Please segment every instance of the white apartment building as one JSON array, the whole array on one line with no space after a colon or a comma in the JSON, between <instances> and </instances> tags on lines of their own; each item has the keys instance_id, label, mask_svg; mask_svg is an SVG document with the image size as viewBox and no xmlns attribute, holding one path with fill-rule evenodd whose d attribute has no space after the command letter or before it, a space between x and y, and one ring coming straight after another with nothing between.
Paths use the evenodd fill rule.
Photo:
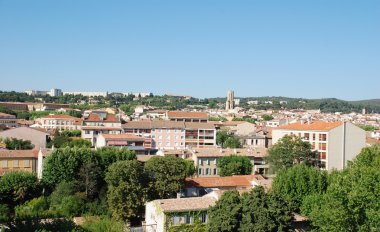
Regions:
<instances>
[{"instance_id":1,"label":"white apartment building","mask_svg":"<svg viewBox=\"0 0 380 232\"><path fill-rule=\"evenodd\" d=\"M36 121L38 125L38 127L46 129L56 129L61 131L62 130L80 130L81 128L82 120L79 118L74 117L67 115L59 114L55 114L57 115L49 115L36 119Z\"/></svg>"},{"instance_id":2,"label":"white apartment building","mask_svg":"<svg viewBox=\"0 0 380 232\"><path fill-rule=\"evenodd\" d=\"M345 168L348 162L354 159L366 145L365 140L366 136L365 131L349 122L331 122L315 121L313 122L301 122L273 128L272 134L273 144L276 144L280 139L286 135L294 134L302 138L304 141L308 141L312 145L312 149L318 152L318 160L321 168L329 171L334 169L341 170Z\"/></svg>"}]
</instances>

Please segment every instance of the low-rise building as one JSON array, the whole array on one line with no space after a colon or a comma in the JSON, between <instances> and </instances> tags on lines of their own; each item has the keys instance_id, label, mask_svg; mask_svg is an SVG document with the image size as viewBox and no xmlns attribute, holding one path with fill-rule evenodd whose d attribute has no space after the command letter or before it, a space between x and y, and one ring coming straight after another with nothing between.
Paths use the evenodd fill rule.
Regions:
<instances>
[{"instance_id":1,"label":"low-rise building","mask_svg":"<svg viewBox=\"0 0 380 232\"><path fill-rule=\"evenodd\" d=\"M3 139L7 138L11 139L12 138L26 140L30 140L32 144L33 144L35 149L43 148L47 148L46 147L47 142L51 136L51 134L45 130L41 128L23 127L19 127L0 132L0 138L4 138Z\"/></svg>"},{"instance_id":2,"label":"low-rise building","mask_svg":"<svg viewBox=\"0 0 380 232\"><path fill-rule=\"evenodd\" d=\"M204 112L194 112L176 111L171 111L167 112L167 119L171 121L180 122L190 122L207 123L208 121L208 114Z\"/></svg>"},{"instance_id":3,"label":"low-rise building","mask_svg":"<svg viewBox=\"0 0 380 232\"><path fill-rule=\"evenodd\" d=\"M57 114L55 115L49 115L36 119L36 121L38 124L40 128L49 129L56 129L60 131L65 130L80 130L81 128L82 123L82 119L62 114Z\"/></svg>"},{"instance_id":4,"label":"low-rise building","mask_svg":"<svg viewBox=\"0 0 380 232\"><path fill-rule=\"evenodd\" d=\"M175 232L175 228L180 226L184 224L193 224L197 220L202 224L206 224L208 220L208 216L207 211L209 207L214 206L217 200L214 196L206 196L202 197L186 198L169 199L157 200L146 203L145 223L143 225L144 231L151 232L160 232L169 231L170 228Z\"/></svg>"},{"instance_id":5,"label":"low-rise building","mask_svg":"<svg viewBox=\"0 0 380 232\"><path fill-rule=\"evenodd\" d=\"M303 140L308 142L312 145L312 149L318 153L317 161L322 169L331 170L335 169L340 170L344 169L347 165L347 162L354 159L366 145L366 136L365 131L349 122L342 122L338 121L334 122L314 121L305 122L301 121L301 122L278 127L273 129L272 133L273 139L273 144L276 144L283 136L293 134L300 137Z\"/></svg>"},{"instance_id":6,"label":"low-rise building","mask_svg":"<svg viewBox=\"0 0 380 232\"><path fill-rule=\"evenodd\" d=\"M4 125L9 128L19 127L18 126L16 116L14 115L2 113L0 111L0 125Z\"/></svg>"},{"instance_id":7,"label":"low-rise building","mask_svg":"<svg viewBox=\"0 0 380 232\"><path fill-rule=\"evenodd\" d=\"M133 151L137 154L146 154L146 155L150 154L151 150L151 143L144 138L142 137L130 134L100 134L98 137L96 147L100 148L103 147L109 146L116 147L125 147L132 151Z\"/></svg>"}]
</instances>

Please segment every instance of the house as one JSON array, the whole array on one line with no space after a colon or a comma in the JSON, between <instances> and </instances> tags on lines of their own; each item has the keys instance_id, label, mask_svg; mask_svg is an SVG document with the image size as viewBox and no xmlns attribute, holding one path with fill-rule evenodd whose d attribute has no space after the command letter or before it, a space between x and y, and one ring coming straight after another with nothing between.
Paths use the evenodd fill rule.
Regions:
<instances>
[{"instance_id":1,"label":"house","mask_svg":"<svg viewBox=\"0 0 380 232\"><path fill-rule=\"evenodd\" d=\"M0 132L0 138L12 138L26 140L30 140L32 144L33 144L35 149L43 148L47 148L46 147L47 142L51 136L51 134L47 131L41 128L23 127L19 127Z\"/></svg>"},{"instance_id":2,"label":"house","mask_svg":"<svg viewBox=\"0 0 380 232\"><path fill-rule=\"evenodd\" d=\"M366 135L365 131L349 122L342 122L338 121L334 122L316 121L311 121L307 122L301 121L301 122L273 128L272 135L274 144L284 136L293 134L298 136L312 145L312 149L318 153L317 161L321 169L325 169L330 171L334 169L341 170L347 166L347 162L354 159L366 145Z\"/></svg>"},{"instance_id":3,"label":"house","mask_svg":"<svg viewBox=\"0 0 380 232\"><path fill-rule=\"evenodd\" d=\"M60 131L65 130L79 130L81 129L82 119L74 117L69 115L59 114L51 114L53 115L49 115L36 119L36 121L40 128L49 129L56 129Z\"/></svg>"},{"instance_id":4,"label":"house","mask_svg":"<svg viewBox=\"0 0 380 232\"><path fill-rule=\"evenodd\" d=\"M263 186L268 191L271 187L271 180L265 178L261 175L242 175L240 176L216 177L207 177L187 178L185 181L185 193L186 197L199 197L207 194L214 191L243 190L250 190L256 186Z\"/></svg>"},{"instance_id":5,"label":"house","mask_svg":"<svg viewBox=\"0 0 380 232\"><path fill-rule=\"evenodd\" d=\"M137 154L150 154L151 147L151 143L144 138L142 137L131 134L99 134L96 145L97 148L106 147L104 146L121 147L125 147L132 151L133 151Z\"/></svg>"},{"instance_id":6,"label":"house","mask_svg":"<svg viewBox=\"0 0 380 232\"><path fill-rule=\"evenodd\" d=\"M1 176L9 172L18 171L25 171L29 172L36 173L39 179L42 177L42 171L43 165L42 167L44 157L45 157L51 152L48 150L44 150L40 149L40 150L35 149L33 150L0 150L0 176Z\"/></svg>"},{"instance_id":7,"label":"house","mask_svg":"<svg viewBox=\"0 0 380 232\"><path fill-rule=\"evenodd\" d=\"M96 147L97 143L98 135L103 134L121 134L122 132L121 121L116 115L101 111L94 111L87 115L83 118L82 133L82 138L91 141L92 145Z\"/></svg>"},{"instance_id":8,"label":"house","mask_svg":"<svg viewBox=\"0 0 380 232\"><path fill-rule=\"evenodd\" d=\"M171 111L167 112L167 119L171 121L180 122L190 122L207 123L208 121L208 114L205 112L194 112L176 111Z\"/></svg>"},{"instance_id":9,"label":"house","mask_svg":"<svg viewBox=\"0 0 380 232\"><path fill-rule=\"evenodd\" d=\"M286 119L274 119L270 121L268 121L266 122L266 126L271 128L275 128L283 125L287 125L288 124L288 120Z\"/></svg>"},{"instance_id":10,"label":"house","mask_svg":"<svg viewBox=\"0 0 380 232\"><path fill-rule=\"evenodd\" d=\"M256 173L265 174L267 173L269 167L265 163L264 159L267 150L265 148L257 149L229 149L207 148L202 149L193 149L191 158L194 162L195 166L197 169L197 177L206 177L219 176L219 171L217 166L217 162L219 158L227 156L235 155L240 156L244 156L248 157L251 161L253 168L252 173Z\"/></svg>"},{"instance_id":11,"label":"house","mask_svg":"<svg viewBox=\"0 0 380 232\"><path fill-rule=\"evenodd\" d=\"M157 200L146 203L145 221L143 224L144 231L149 232L163 232L171 230L175 231L175 228L184 224L194 224L195 220L202 224L207 223L208 217L207 210L216 204L217 198L213 196L203 196L205 197L183 198L169 199Z\"/></svg>"},{"instance_id":12,"label":"house","mask_svg":"<svg viewBox=\"0 0 380 232\"><path fill-rule=\"evenodd\" d=\"M11 128L18 127L17 120L15 115L13 115L2 113L0 111L0 125L5 125L6 127Z\"/></svg>"},{"instance_id":13,"label":"house","mask_svg":"<svg viewBox=\"0 0 380 232\"><path fill-rule=\"evenodd\" d=\"M272 144L272 139L271 135L268 130L261 129L257 129L255 132L247 135L241 136L237 136L235 137L239 138L242 143L242 144L244 147L253 148L269 148Z\"/></svg>"},{"instance_id":14,"label":"house","mask_svg":"<svg viewBox=\"0 0 380 232\"><path fill-rule=\"evenodd\" d=\"M166 110L154 110L147 112L147 114L148 118L155 119L165 119L166 117L166 115L168 111Z\"/></svg>"}]
</instances>

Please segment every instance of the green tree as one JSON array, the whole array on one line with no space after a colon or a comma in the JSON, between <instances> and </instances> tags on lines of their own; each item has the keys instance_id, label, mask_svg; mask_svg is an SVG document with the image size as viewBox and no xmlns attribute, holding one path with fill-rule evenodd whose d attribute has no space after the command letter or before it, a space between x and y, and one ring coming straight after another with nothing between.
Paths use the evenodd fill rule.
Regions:
<instances>
[{"instance_id":1,"label":"green tree","mask_svg":"<svg viewBox=\"0 0 380 232\"><path fill-rule=\"evenodd\" d=\"M92 162L85 162L82 166L79 173L79 184L80 188L84 191L87 198L94 199L98 194L100 190L100 186L102 177L102 172L101 168L94 163Z\"/></svg>"},{"instance_id":2,"label":"green tree","mask_svg":"<svg viewBox=\"0 0 380 232\"><path fill-rule=\"evenodd\" d=\"M223 194L221 198L217 201L216 205L210 208L208 212L209 219L207 226L207 231L212 232L235 232L239 231L240 222L242 219L242 207L239 192L235 190L236 191L228 191Z\"/></svg>"},{"instance_id":3,"label":"green tree","mask_svg":"<svg viewBox=\"0 0 380 232\"><path fill-rule=\"evenodd\" d=\"M15 215L17 219L21 219L40 218L49 218L50 215L48 209L49 211L49 203L47 198L43 197L38 197L40 198L35 198L21 205L16 206L15 209Z\"/></svg>"},{"instance_id":4,"label":"green tree","mask_svg":"<svg viewBox=\"0 0 380 232\"><path fill-rule=\"evenodd\" d=\"M34 148L34 146L31 142L30 140L25 140L13 138L6 138L4 141L5 145L6 143L6 148L10 150L30 150Z\"/></svg>"},{"instance_id":5,"label":"green tree","mask_svg":"<svg viewBox=\"0 0 380 232\"><path fill-rule=\"evenodd\" d=\"M196 169L193 161L191 160L184 160L185 167L186 169L185 174L186 172L186 177L190 177L194 175L196 173Z\"/></svg>"},{"instance_id":6,"label":"green tree","mask_svg":"<svg viewBox=\"0 0 380 232\"><path fill-rule=\"evenodd\" d=\"M156 156L147 161L145 165L145 170L148 174L151 180L149 184L150 192L159 197L157 198L164 199L171 198L175 197L177 193L181 191L184 183L184 181L188 174L187 166L185 161L183 159L172 156ZM152 195L151 198L155 198Z\"/></svg>"},{"instance_id":7,"label":"green tree","mask_svg":"<svg viewBox=\"0 0 380 232\"><path fill-rule=\"evenodd\" d=\"M6 204L10 206L14 206L22 203L40 195L42 190L40 185L35 174L27 172L23 172L11 172L4 175L0 180L0 204Z\"/></svg>"},{"instance_id":8,"label":"green tree","mask_svg":"<svg viewBox=\"0 0 380 232\"><path fill-rule=\"evenodd\" d=\"M302 141L302 139L295 135L286 135L268 150L268 155L266 159L272 166L275 170L286 169L291 167L296 164L302 164L300 163L310 164L313 162L313 158L315 158L315 153L311 149L311 144L308 142Z\"/></svg>"},{"instance_id":9,"label":"green tree","mask_svg":"<svg viewBox=\"0 0 380 232\"><path fill-rule=\"evenodd\" d=\"M226 148L241 148L241 143L239 139L238 138L230 137L225 141L224 146Z\"/></svg>"},{"instance_id":10,"label":"green tree","mask_svg":"<svg viewBox=\"0 0 380 232\"><path fill-rule=\"evenodd\" d=\"M264 121L270 121L274 119L273 116L269 115L263 115L262 118Z\"/></svg>"},{"instance_id":11,"label":"green tree","mask_svg":"<svg viewBox=\"0 0 380 232\"><path fill-rule=\"evenodd\" d=\"M57 209L60 215L62 215L68 218L72 218L73 217L82 215L82 214L84 210L84 204L85 206L84 200L79 196L75 195L71 195L63 198L61 202L57 207Z\"/></svg>"},{"instance_id":12,"label":"green tree","mask_svg":"<svg viewBox=\"0 0 380 232\"><path fill-rule=\"evenodd\" d=\"M109 206L112 212L113 217L117 220L129 220L139 218L141 218L146 197L146 186L147 180L144 173L142 164L135 160L130 161L120 161L113 164L109 167L106 176L106 181L108 185L108 191L107 195Z\"/></svg>"},{"instance_id":13,"label":"green tree","mask_svg":"<svg viewBox=\"0 0 380 232\"><path fill-rule=\"evenodd\" d=\"M227 139L231 137L226 130L220 130L222 131L218 131L216 137L216 141L218 145L223 147Z\"/></svg>"},{"instance_id":14,"label":"green tree","mask_svg":"<svg viewBox=\"0 0 380 232\"><path fill-rule=\"evenodd\" d=\"M313 167L309 167L305 165L297 165L293 167L286 170L281 170L277 175L273 182L272 191L285 199L289 203L291 207L295 212L299 212L302 203L305 197L309 195L316 194L321 194L325 192L327 188L327 171L321 171L318 169Z\"/></svg>"},{"instance_id":15,"label":"green tree","mask_svg":"<svg viewBox=\"0 0 380 232\"><path fill-rule=\"evenodd\" d=\"M5 222L9 221L9 210L8 206L4 204L0 204L0 224L1 222Z\"/></svg>"},{"instance_id":16,"label":"green tree","mask_svg":"<svg viewBox=\"0 0 380 232\"><path fill-rule=\"evenodd\" d=\"M245 156L240 156L232 155L230 156L225 156L217 160L217 167L219 168L220 176L245 175L249 175L252 174L252 170L253 166L249 158Z\"/></svg>"},{"instance_id":17,"label":"green tree","mask_svg":"<svg viewBox=\"0 0 380 232\"><path fill-rule=\"evenodd\" d=\"M125 232L124 228L125 226L123 222L114 220L115 219L105 217L105 218L96 219L92 218L88 218L82 226L86 231L93 232Z\"/></svg>"}]
</instances>

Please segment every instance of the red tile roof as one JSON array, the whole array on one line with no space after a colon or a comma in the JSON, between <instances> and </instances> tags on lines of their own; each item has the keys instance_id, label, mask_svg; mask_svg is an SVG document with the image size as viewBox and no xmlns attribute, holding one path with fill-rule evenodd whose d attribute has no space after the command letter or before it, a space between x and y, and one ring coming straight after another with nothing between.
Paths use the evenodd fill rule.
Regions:
<instances>
[{"instance_id":1,"label":"red tile roof","mask_svg":"<svg viewBox=\"0 0 380 232\"><path fill-rule=\"evenodd\" d=\"M253 177L253 175L248 175L250 176L240 176L218 177L202 177L191 179L193 178L187 178L185 181L185 186L188 188L192 187L201 188L209 188L230 187L251 187L252 185L250 181Z\"/></svg>"},{"instance_id":2,"label":"red tile roof","mask_svg":"<svg viewBox=\"0 0 380 232\"><path fill-rule=\"evenodd\" d=\"M204 119L208 119L208 114L204 112L192 112L174 111L169 111L168 113L168 117L171 118L188 118Z\"/></svg>"},{"instance_id":3,"label":"red tile roof","mask_svg":"<svg viewBox=\"0 0 380 232\"><path fill-rule=\"evenodd\" d=\"M0 112L0 117L7 117L8 118L9 117L13 118L17 117L13 115Z\"/></svg>"},{"instance_id":4,"label":"red tile roof","mask_svg":"<svg viewBox=\"0 0 380 232\"><path fill-rule=\"evenodd\" d=\"M144 141L144 138L142 137L131 134L101 134L100 136L104 137L107 140L119 139L120 141L120 139L125 140L140 140Z\"/></svg>"},{"instance_id":5,"label":"red tile roof","mask_svg":"<svg viewBox=\"0 0 380 232\"><path fill-rule=\"evenodd\" d=\"M307 123L307 122L302 124L302 123L299 122L297 123L286 125L275 128L272 129L276 130L293 130L312 131L329 131L333 129L342 125L344 123L339 121L334 122L314 121L313 122Z\"/></svg>"},{"instance_id":6,"label":"red tile roof","mask_svg":"<svg viewBox=\"0 0 380 232\"><path fill-rule=\"evenodd\" d=\"M77 119L78 119L78 118L68 115L61 114L58 114L54 115L49 115L41 117L41 118L52 119L75 119L73 120Z\"/></svg>"},{"instance_id":7,"label":"red tile roof","mask_svg":"<svg viewBox=\"0 0 380 232\"><path fill-rule=\"evenodd\" d=\"M92 113L92 115L91 113L87 119L85 119L85 121L90 122L120 122L119 118L115 117L117 116L112 114L107 114L106 118L104 119L101 118L98 114L94 113Z\"/></svg>"}]
</instances>

